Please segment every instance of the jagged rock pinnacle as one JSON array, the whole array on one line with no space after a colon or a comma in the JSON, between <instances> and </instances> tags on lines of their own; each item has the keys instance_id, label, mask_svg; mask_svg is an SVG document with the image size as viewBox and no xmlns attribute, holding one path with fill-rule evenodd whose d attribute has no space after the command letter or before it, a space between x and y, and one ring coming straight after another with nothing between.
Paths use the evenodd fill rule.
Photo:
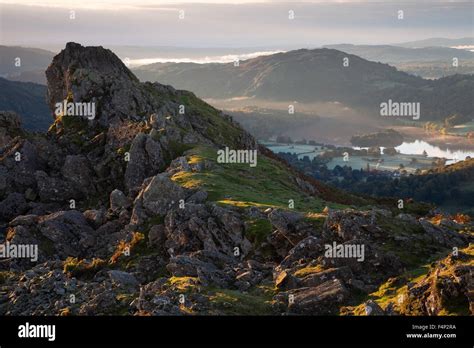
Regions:
<instances>
[{"instance_id":1,"label":"jagged rock pinnacle","mask_svg":"<svg viewBox=\"0 0 474 348\"><path fill-rule=\"evenodd\" d=\"M52 111L55 111L57 103L67 101L77 103L93 103L96 110L96 120L103 126L107 126L117 118L130 118L135 119L144 114L143 108L150 104L137 79L117 56L111 51L102 47L85 47L79 44L70 42L53 60L46 72L48 84L48 103Z\"/></svg>"}]
</instances>

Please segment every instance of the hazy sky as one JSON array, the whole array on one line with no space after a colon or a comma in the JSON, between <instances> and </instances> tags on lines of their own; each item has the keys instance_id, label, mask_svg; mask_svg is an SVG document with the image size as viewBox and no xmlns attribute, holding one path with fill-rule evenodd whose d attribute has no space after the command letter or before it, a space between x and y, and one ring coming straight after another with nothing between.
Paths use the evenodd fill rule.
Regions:
<instances>
[{"instance_id":1,"label":"hazy sky","mask_svg":"<svg viewBox=\"0 0 474 348\"><path fill-rule=\"evenodd\" d=\"M122 45L200 47L270 47L276 49L284 49L290 47L310 47L335 43L363 43L370 44L403 42L432 37L457 37L474 36L474 6L472 1L421 0L395 1L352 0L340 1L304 1L300 2L239 0L188 0L180 1L162 0L158 1L146 0L103 0L99 1L79 0L0 0L0 39L2 44L31 46L62 45L71 40L87 45ZM404 19L400 20L397 16L399 10L404 10ZM296 15L293 20L288 19L290 9ZM70 19L71 11L75 11L75 19Z\"/></svg>"}]
</instances>

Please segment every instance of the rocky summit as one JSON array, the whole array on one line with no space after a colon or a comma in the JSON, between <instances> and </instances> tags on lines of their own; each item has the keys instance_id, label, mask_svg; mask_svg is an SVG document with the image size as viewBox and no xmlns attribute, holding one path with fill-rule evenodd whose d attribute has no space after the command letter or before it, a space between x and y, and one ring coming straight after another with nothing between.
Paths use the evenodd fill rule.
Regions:
<instances>
[{"instance_id":1,"label":"rocky summit","mask_svg":"<svg viewBox=\"0 0 474 348\"><path fill-rule=\"evenodd\" d=\"M296 171L261 145L228 116L199 99L192 93L157 83L141 83L112 51L99 47L85 47L69 42L47 68L48 98L52 123L46 135L22 130L19 115L0 111L0 315L329 315L410 315L473 314L474 224L465 216L442 216L429 206L411 201L399 208L396 200L360 197L329 187ZM225 148L240 151L258 150L258 165L217 162L217 151Z\"/></svg>"}]
</instances>

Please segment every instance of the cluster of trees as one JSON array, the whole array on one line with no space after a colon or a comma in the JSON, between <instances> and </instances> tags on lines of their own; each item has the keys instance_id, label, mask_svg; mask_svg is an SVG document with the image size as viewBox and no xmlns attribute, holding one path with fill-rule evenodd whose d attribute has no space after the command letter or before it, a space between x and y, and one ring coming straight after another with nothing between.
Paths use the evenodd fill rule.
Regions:
<instances>
[{"instance_id":1,"label":"cluster of trees","mask_svg":"<svg viewBox=\"0 0 474 348\"><path fill-rule=\"evenodd\" d=\"M423 129L428 132L433 133L439 133L443 135L448 134L451 128L452 128L456 125L461 124L467 121L466 118L456 113L445 118L441 123L431 122L427 122L423 125ZM469 133L468 136L469 138Z\"/></svg>"},{"instance_id":2,"label":"cluster of trees","mask_svg":"<svg viewBox=\"0 0 474 348\"><path fill-rule=\"evenodd\" d=\"M354 146L365 147L381 146L388 147L395 147L401 145L403 142L403 136L398 132L392 129L388 129L379 132L361 135L356 135L352 137L350 141Z\"/></svg>"},{"instance_id":3,"label":"cluster of trees","mask_svg":"<svg viewBox=\"0 0 474 348\"><path fill-rule=\"evenodd\" d=\"M275 138L277 143L286 144L294 144L305 145L320 146L324 146L324 144L318 143L314 140L307 140L304 138L300 140L294 140L290 137L285 135L279 135Z\"/></svg>"},{"instance_id":4,"label":"cluster of trees","mask_svg":"<svg viewBox=\"0 0 474 348\"><path fill-rule=\"evenodd\" d=\"M364 169L357 170L347 166L336 166L331 170L327 168L326 164L328 160L323 158L317 157L311 160L306 156L299 160L295 154L283 153L278 155L306 174L327 183L351 192L364 194L379 197L413 198L417 201L434 203L440 205L450 201L461 207L471 207L471 211L464 210L464 212L474 213L474 195L472 191L466 190L465 186L472 182L474 175L474 159L469 159L447 167L441 166L425 174L418 175L412 174L395 178L391 171L375 171Z\"/></svg>"},{"instance_id":5,"label":"cluster of trees","mask_svg":"<svg viewBox=\"0 0 474 348\"><path fill-rule=\"evenodd\" d=\"M314 114L308 114L296 112L290 115L288 111L255 107L247 107L238 111L226 111L249 132L258 139L266 141L275 136L286 134L289 129L295 130L300 129L304 129L312 126L319 121L319 116ZM282 136L288 141L283 141L280 143L293 143L293 141L290 137Z\"/></svg>"}]
</instances>

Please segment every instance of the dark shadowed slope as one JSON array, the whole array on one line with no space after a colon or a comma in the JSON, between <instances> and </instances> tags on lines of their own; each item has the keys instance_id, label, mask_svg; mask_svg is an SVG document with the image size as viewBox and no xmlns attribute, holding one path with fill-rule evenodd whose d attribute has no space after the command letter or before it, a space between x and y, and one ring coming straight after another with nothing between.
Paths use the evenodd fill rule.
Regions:
<instances>
[{"instance_id":1,"label":"dark shadowed slope","mask_svg":"<svg viewBox=\"0 0 474 348\"><path fill-rule=\"evenodd\" d=\"M52 118L52 114L46 104L46 95L47 89L45 86L33 83L11 81L1 78L0 79L0 110L7 111L13 111L17 113L21 116L22 123L26 130L46 131L53 120Z\"/></svg>"}]
</instances>

